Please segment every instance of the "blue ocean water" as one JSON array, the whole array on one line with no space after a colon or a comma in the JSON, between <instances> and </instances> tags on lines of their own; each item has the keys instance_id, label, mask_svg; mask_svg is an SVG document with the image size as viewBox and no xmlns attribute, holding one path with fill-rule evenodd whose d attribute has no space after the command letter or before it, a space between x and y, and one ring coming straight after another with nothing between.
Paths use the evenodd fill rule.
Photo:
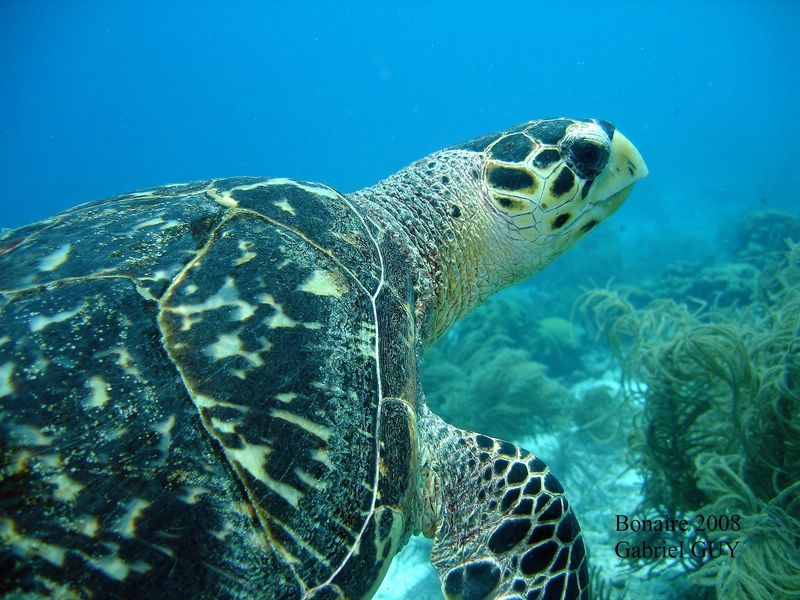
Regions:
<instances>
[{"instance_id":1,"label":"blue ocean water","mask_svg":"<svg viewBox=\"0 0 800 600\"><path fill-rule=\"evenodd\" d=\"M242 174L296 177L321 181L347 192L372 183L422 155L445 146L530 119L554 116L596 116L612 121L641 149L652 174L615 220L634 222L647 236L695 231L706 234L722 216L760 204L792 208L800 182L800 154L793 150L800 135L800 84L794 75L800 52L795 30L800 8L796 2L596 3L507 3L496 7L470 2L353 3L75 2L7 0L0 5L0 177L4 183L1 225L15 227L84 201L157 184Z\"/></svg>"},{"instance_id":2,"label":"blue ocean water","mask_svg":"<svg viewBox=\"0 0 800 600\"><path fill-rule=\"evenodd\" d=\"M510 2L492 6L484 2L330 3L224 2L74 2L3 0L0 9L0 229L33 222L81 202L161 184L237 175L290 177L323 182L345 193L371 184L431 151L531 119L558 116L596 117L612 121L641 151L651 172L607 226L616 232L623 256L645 255L653 269L675 259L727 251L726 225L743 214L767 208L797 213L800 196L800 118L800 84L798 80L800 4L791 0L755 2Z\"/></svg>"}]
</instances>

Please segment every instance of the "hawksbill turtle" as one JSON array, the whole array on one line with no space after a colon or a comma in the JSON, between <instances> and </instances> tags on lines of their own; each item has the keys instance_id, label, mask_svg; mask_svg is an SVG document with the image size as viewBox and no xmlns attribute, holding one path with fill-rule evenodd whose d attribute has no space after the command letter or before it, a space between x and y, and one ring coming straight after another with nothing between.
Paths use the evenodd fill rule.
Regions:
<instances>
[{"instance_id":1,"label":"hawksbill turtle","mask_svg":"<svg viewBox=\"0 0 800 600\"><path fill-rule=\"evenodd\" d=\"M436 152L371 187L346 195L318 183L278 178L232 178L156 188L84 204L38 223L6 232L0 240L0 558L0 592L13 596L110 597L360 598L374 594L392 558L414 533L435 538L431 557L447 598L582 598L588 595L587 561L579 524L558 481L542 460L513 444L449 426L428 409L417 378L419 357L450 325L493 293L538 271L618 207L647 169L635 147L605 120L561 118L533 121Z\"/></svg>"}]
</instances>

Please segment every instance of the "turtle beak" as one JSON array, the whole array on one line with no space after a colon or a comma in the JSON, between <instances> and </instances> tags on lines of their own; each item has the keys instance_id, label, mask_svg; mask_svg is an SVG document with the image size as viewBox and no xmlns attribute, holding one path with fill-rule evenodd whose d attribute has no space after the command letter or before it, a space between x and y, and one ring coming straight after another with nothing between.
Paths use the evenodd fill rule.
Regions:
<instances>
[{"instance_id":1,"label":"turtle beak","mask_svg":"<svg viewBox=\"0 0 800 600\"><path fill-rule=\"evenodd\" d=\"M602 207L607 217L620 207L630 192L634 183L648 175L648 169L641 155L629 140L617 130L613 135L608 163L595 182L592 192L598 207Z\"/></svg>"}]
</instances>

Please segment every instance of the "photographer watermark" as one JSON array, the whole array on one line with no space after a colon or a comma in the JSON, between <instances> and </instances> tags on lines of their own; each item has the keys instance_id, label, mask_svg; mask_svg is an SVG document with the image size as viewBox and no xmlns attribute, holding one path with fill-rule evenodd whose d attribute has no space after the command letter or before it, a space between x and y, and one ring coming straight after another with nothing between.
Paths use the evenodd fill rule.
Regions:
<instances>
[{"instance_id":1,"label":"photographer watermark","mask_svg":"<svg viewBox=\"0 0 800 600\"><path fill-rule=\"evenodd\" d=\"M691 557L699 559L712 559L722 557L734 558L740 542L721 539L712 539L707 535L722 532L735 532L741 530L741 516L737 514L731 515L698 514L690 518L671 518L668 514L658 518L637 518L620 514L615 515L615 532L633 534L633 539L624 539L617 542L614 548L615 554L621 559L655 559L664 558L679 559ZM661 539L656 535L638 536L634 534L668 533Z\"/></svg>"}]
</instances>

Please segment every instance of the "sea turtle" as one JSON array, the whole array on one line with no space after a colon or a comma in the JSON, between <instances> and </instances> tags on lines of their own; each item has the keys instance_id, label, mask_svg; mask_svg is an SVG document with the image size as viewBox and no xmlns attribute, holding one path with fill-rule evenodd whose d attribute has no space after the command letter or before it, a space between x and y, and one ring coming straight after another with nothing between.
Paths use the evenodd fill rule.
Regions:
<instances>
[{"instance_id":1,"label":"sea turtle","mask_svg":"<svg viewBox=\"0 0 800 600\"><path fill-rule=\"evenodd\" d=\"M488 295L539 270L620 205L634 182L648 172L637 150L612 125L599 119L537 120L431 154L370 188L344 195L318 183L276 178L233 178L162 187L84 204L40 223L6 232L0 240L0 452L2 472L0 487L0 592L19 596L119 597L351 598L373 595L396 552L419 531L434 538L432 557L446 598L586 598L587 562L578 523L558 481L541 460L510 443L449 426L428 409L416 376L421 352Z\"/></svg>"}]
</instances>

